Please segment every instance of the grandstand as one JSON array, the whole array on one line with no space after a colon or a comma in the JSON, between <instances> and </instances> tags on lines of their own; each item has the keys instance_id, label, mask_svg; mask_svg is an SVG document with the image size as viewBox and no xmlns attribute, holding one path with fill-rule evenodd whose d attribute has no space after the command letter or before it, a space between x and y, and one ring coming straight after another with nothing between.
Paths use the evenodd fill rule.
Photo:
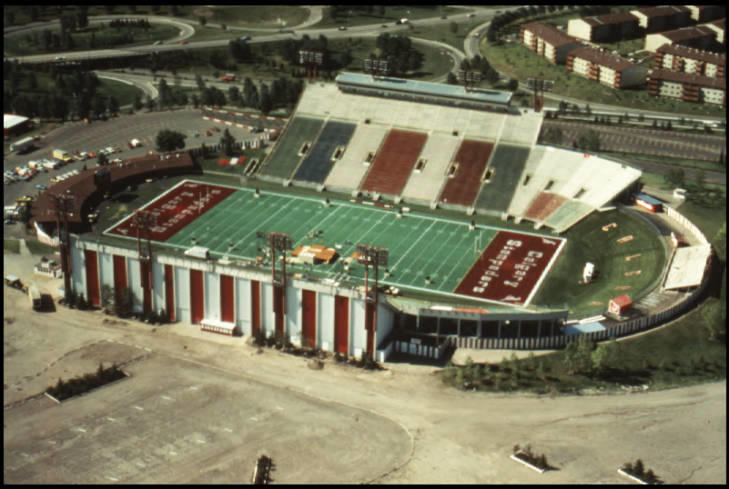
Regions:
<instances>
[{"instance_id":1,"label":"grandstand","mask_svg":"<svg viewBox=\"0 0 729 489\"><path fill-rule=\"evenodd\" d=\"M447 170L447 181L439 199L444 206L460 206L471 207L478 193L481 184L481 180L495 144L489 142L464 139L452 163Z\"/></svg>"},{"instance_id":2,"label":"grandstand","mask_svg":"<svg viewBox=\"0 0 729 489\"><path fill-rule=\"evenodd\" d=\"M545 152L553 149L543 146L535 146L529 154L525 166L522 177L515 192L508 209L508 214L516 217L519 221L524 214L532 201L540 192L541 186L535 185L535 181L536 171L540 164Z\"/></svg>"},{"instance_id":3,"label":"grandstand","mask_svg":"<svg viewBox=\"0 0 729 489\"><path fill-rule=\"evenodd\" d=\"M593 207L580 201L572 200L566 200L559 208L547 217L544 223L559 233L564 231L581 220L595 210Z\"/></svg>"},{"instance_id":4,"label":"grandstand","mask_svg":"<svg viewBox=\"0 0 729 489\"><path fill-rule=\"evenodd\" d=\"M699 286L710 258L711 254L711 246L707 244L702 244L693 246L676 248L673 252L665 279L663 285L664 290L686 289Z\"/></svg>"},{"instance_id":5,"label":"grandstand","mask_svg":"<svg viewBox=\"0 0 729 489\"><path fill-rule=\"evenodd\" d=\"M527 210L524 214L525 217L536 222L542 222L562 205L567 199L560 195L549 192L541 192L532 202Z\"/></svg>"},{"instance_id":6,"label":"grandstand","mask_svg":"<svg viewBox=\"0 0 729 489\"><path fill-rule=\"evenodd\" d=\"M520 180L531 148L502 144L498 144L495 149L486 173L482 187L475 205L477 211L502 214L506 212Z\"/></svg>"},{"instance_id":7,"label":"grandstand","mask_svg":"<svg viewBox=\"0 0 729 489\"><path fill-rule=\"evenodd\" d=\"M312 182L320 184L324 182L332 167L335 161L340 159L354 132L356 126L354 124L330 120L326 123L313 147L299 166L294 176L294 180ZM336 159L334 154L338 152L340 153Z\"/></svg>"},{"instance_id":8,"label":"grandstand","mask_svg":"<svg viewBox=\"0 0 729 489\"><path fill-rule=\"evenodd\" d=\"M349 192L356 191L359 187L362 180L367 172L369 163L368 157L374 158L388 130L387 126L362 124L357 125L348 147L341 158L336 163L325 180L325 186L334 190Z\"/></svg>"},{"instance_id":9,"label":"grandstand","mask_svg":"<svg viewBox=\"0 0 729 489\"><path fill-rule=\"evenodd\" d=\"M433 132L429 136L402 195L406 201L416 201L422 203L429 204L436 201L444 182L444 178L448 165L452 160L461 140L451 134Z\"/></svg>"},{"instance_id":10,"label":"grandstand","mask_svg":"<svg viewBox=\"0 0 729 489\"><path fill-rule=\"evenodd\" d=\"M324 123L323 119L317 119L298 116L293 118L284 130L283 136L272 154L267 160L261 171L262 175L288 179L298 165L304 153L302 153L302 149L307 149L306 154L313 144Z\"/></svg>"},{"instance_id":11,"label":"grandstand","mask_svg":"<svg viewBox=\"0 0 729 489\"><path fill-rule=\"evenodd\" d=\"M361 192L369 192L391 196L399 196L406 183L427 138L427 134L393 129L389 132L364 181L360 188Z\"/></svg>"}]
</instances>

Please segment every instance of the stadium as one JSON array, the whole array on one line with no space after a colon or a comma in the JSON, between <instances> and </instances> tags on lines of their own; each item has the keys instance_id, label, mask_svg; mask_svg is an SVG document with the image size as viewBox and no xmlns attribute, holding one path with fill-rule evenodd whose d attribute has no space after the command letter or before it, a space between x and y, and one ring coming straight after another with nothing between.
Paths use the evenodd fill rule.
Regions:
<instances>
[{"instance_id":1,"label":"stadium","mask_svg":"<svg viewBox=\"0 0 729 489\"><path fill-rule=\"evenodd\" d=\"M666 218L691 239L691 246L672 249L665 234L638 211L628 209L640 187L640 170L595 155L538 145L543 113L511 105L511 93L341 72L334 83L309 83L271 151L253 173L224 185L187 178L99 233L72 233L68 240L70 279L67 286L99 307L105 285L117 293L128 288L134 312L163 311L171 319L223 334L286 337L294 344L359 357L372 354L380 362L397 352L439 359L449 347L538 349L560 347L584 333L597 341L653 327L680 313L693 303L705 285L711 250L704 236L675 210L666 206ZM92 181L94 169L76 177L91 202L104 193L144 178L140 165L159 174L167 167L193 172L187 153L121 163L104 182ZM56 214L48 201L34 211L39 236L48 241ZM582 275L587 262L596 264L597 278L588 285ZM74 217L84 215L84 205L76 203ZM220 111L219 121L230 118ZM613 301L622 294L630 299Z\"/></svg>"}]
</instances>

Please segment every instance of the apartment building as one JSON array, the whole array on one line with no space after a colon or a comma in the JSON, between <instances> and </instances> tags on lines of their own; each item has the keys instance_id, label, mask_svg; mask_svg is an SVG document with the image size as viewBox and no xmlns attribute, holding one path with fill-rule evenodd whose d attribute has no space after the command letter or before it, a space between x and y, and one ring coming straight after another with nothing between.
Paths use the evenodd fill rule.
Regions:
<instances>
[{"instance_id":1,"label":"apartment building","mask_svg":"<svg viewBox=\"0 0 729 489\"><path fill-rule=\"evenodd\" d=\"M620 89L644 84L647 71L647 68L631 62L624 58L594 47L584 46L571 50L567 56L566 69L587 78L611 87Z\"/></svg>"},{"instance_id":2,"label":"apartment building","mask_svg":"<svg viewBox=\"0 0 729 489\"><path fill-rule=\"evenodd\" d=\"M699 23L709 22L726 16L726 7L721 4L715 4L711 5L686 5L685 7L689 9L692 20Z\"/></svg>"},{"instance_id":3,"label":"apartment building","mask_svg":"<svg viewBox=\"0 0 729 489\"><path fill-rule=\"evenodd\" d=\"M572 19L568 21L567 33L571 36L584 40L592 42L612 42L624 39L630 39L639 37L641 33L638 18L627 11L577 19Z\"/></svg>"},{"instance_id":4,"label":"apartment building","mask_svg":"<svg viewBox=\"0 0 729 489\"><path fill-rule=\"evenodd\" d=\"M660 69L656 69L648 74L648 93L655 96L669 97L696 103L708 103L726 106L725 92L726 78L713 78L693 73L687 73Z\"/></svg>"},{"instance_id":5,"label":"apartment building","mask_svg":"<svg viewBox=\"0 0 729 489\"><path fill-rule=\"evenodd\" d=\"M665 44L675 44L692 47L700 49L707 49L715 45L717 32L709 27L703 26L692 26L646 35L644 46L645 51L654 52L660 47Z\"/></svg>"},{"instance_id":6,"label":"apartment building","mask_svg":"<svg viewBox=\"0 0 729 489\"><path fill-rule=\"evenodd\" d=\"M639 24L645 34L664 31L686 26L692 23L691 12L686 6L680 6L675 5L669 6L649 7L630 11L631 14L638 18Z\"/></svg>"},{"instance_id":7,"label":"apartment building","mask_svg":"<svg viewBox=\"0 0 729 489\"><path fill-rule=\"evenodd\" d=\"M726 19L722 18L717 20L703 24L704 27L711 29L716 32L716 40L718 44L725 44L725 35Z\"/></svg>"},{"instance_id":8,"label":"apartment building","mask_svg":"<svg viewBox=\"0 0 729 489\"><path fill-rule=\"evenodd\" d=\"M702 50L676 45L664 44L656 50L654 58L654 67L657 69L665 69L689 73L696 73L701 75L715 78L718 77L725 77L725 72L726 56Z\"/></svg>"},{"instance_id":9,"label":"apartment building","mask_svg":"<svg viewBox=\"0 0 729 489\"><path fill-rule=\"evenodd\" d=\"M568 52L582 44L579 40L561 31L551 24L540 23L532 22L534 23L523 24L520 29L520 42L530 49L542 56L554 64L565 64Z\"/></svg>"}]
</instances>

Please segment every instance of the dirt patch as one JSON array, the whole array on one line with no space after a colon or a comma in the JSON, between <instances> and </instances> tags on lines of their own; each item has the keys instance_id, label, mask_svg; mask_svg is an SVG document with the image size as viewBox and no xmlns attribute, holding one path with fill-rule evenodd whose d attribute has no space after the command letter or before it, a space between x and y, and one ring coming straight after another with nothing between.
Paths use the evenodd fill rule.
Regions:
<instances>
[{"instance_id":1,"label":"dirt patch","mask_svg":"<svg viewBox=\"0 0 729 489\"><path fill-rule=\"evenodd\" d=\"M193 10L193 15L200 17L211 18L214 16L214 12L210 8L204 7L199 7L194 9Z\"/></svg>"}]
</instances>

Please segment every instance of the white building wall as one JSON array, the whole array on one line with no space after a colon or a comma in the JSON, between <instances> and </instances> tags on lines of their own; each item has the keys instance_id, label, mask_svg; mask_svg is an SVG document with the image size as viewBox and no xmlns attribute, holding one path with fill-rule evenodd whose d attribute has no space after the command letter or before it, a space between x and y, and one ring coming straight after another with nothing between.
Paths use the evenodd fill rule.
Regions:
<instances>
[{"instance_id":1,"label":"white building wall","mask_svg":"<svg viewBox=\"0 0 729 489\"><path fill-rule=\"evenodd\" d=\"M220 287L220 277L218 273L203 272L204 292L204 318L208 319L221 320L220 305L221 300Z\"/></svg>"},{"instance_id":2,"label":"white building wall","mask_svg":"<svg viewBox=\"0 0 729 489\"><path fill-rule=\"evenodd\" d=\"M174 301L176 311L175 316L178 321L187 323L191 323L190 296L190 271L188 268L175 266L173 269L174 275L174 293L175 297Z\"/></svg>"},{"instance_id":3,"label":"white building wall","mask_svg":"<svg viewBox=\"0 0 729 489\"><path fill-rule=\"evenodd\" d=\"M128 285L132 294L132 310L135 312L143 312L143 293L141 285L141 278L140 263L138 259L132 258L127 258L127 269Z\"/></svg>"},{"instance_id":4,"label":"white building wall","mask_svg":"<svg viewBox=\"0 0 729 489\"><path fill-rule=\"evenodd\" d=\"M672 69L673 63L674 55L669 53L665 53L663 58L662 60L661 67L667 69Z\"/></svg>"},{"instance_id":5,"label":"white building wall","mask_svg":"<svg viewBox=\"0 0 729 489\"><path fill-rule=\"evenodd\" d=\"M155 260L152 262L152 280L153 284L152 301L152 308L155 313L158 313L165 308L165 294L164 271L164 266Z\"/></svg>"},{"instance_id":6,"label":"white building wall","mask_svg":"<svg viewBox=\"0 0 729 489\"><path fill-rule=\"evenodd\" d=\"M349 317L350 323L349 327L350 353L356 357L360 357L363 350L366 350L366 331L364 327L364 302L360 299L351 298L349 302L350 306Z\"/></svg>"},{"instance_id":7,"label":"white building wall","mask_svg":"<svg viewBox=\"0 0 729 489\"><path fill-rule=\"evenodd\" d=\"M534 35L532 32L527 29L525 29L524 33L524 37L523 44L529 48L530 49L531 49L531 45Z\"/></svg>"},{"instance_id":8,"label":"white building wall","mask_svg":"<svg viewBox=\"0 0 729 489\"><path fill-rule=\"evenodd\" d=\"M589 77L589 68L591 63L583 58L575 57L573 61L573 71L576 73L581 75L585 77Z\"/></svg>"},{"instance_id":9,"label":"white building wall","mask_svg":"<svg viewBox=\"0 0 729 489\"><path fill-rule=\"evenodd\" d=\"M86 282L84 250L76 247L77 240L71 236L69 245L70 247L70 254L72 275L71 286L73 291L77 294L83 294L86 299L87 292Z\"/></svg>"},{"instance_id":10,"label":"white building wall","mask_svg":"<svg viewBox=\"0 0 729 489\"><path fill-rule=\"evenodd\" d=\"M724 93L724 91L710 88L700 88L700 99L703 99L703 102L707 103L718 104L722 104Z\"/></svg>"},{"instance_id":11,"label":"white building wall","mask_svg":"<svg viewBox=\"0 0 729 489\"><path fill-rule=\"evenodd\" d=\"M673 44L671 40L667 38L660 33L654 34L648 34L645 38L644 50L651 52L654 52L661 46L666 43Z\"/></svg>"},{"instance_id":12,"label":"white building wall","mask_svg":"<svg viewBox=\"0 0 729 489\"><path fill-rule=\"evenodd\" d=\"M320 292L317 295L317 346L323 350L330 351L334 350L334 333L335 311L335 299L333 295Z\"/></svg>"},{"instance_id":13,"label":"white building wall","mask_svg":"<svg viewBox=\"0 0 729 489\"><path fill-rule=\"evenodd\" d=\"M659 81L659 89L658 91L659 95L664 96L676 98L681 98L682 89L682 85L677 82L663 81Z\"/></svg>"},{"instance_id":14,"label":"white building wall","mask_svg":"<svg viewBox=\"0 0 729 489\"><path fill-rule=\"evenodd\" d=\"M389 335L393 328L394 318L394 311L389 307L383 304L379 304L377 310L377 330L376 341L378 345L382 344L382 341Z\"/></svg>"},{"instance_id":15,"label":"white building wall","mask_svg":"<svg viewBox=\"0 0 729 489\"><path fill-rule=\"evenodd\" d=\"M705 72L704 75L710 77L717 77L717 65L712 63L707 63L705 68Z\"/></svg>"},{"instance_id":16,"label":"white building wall","mask_svg":"<svg viewBox=\"0 0 729 489\"><path fill-rule=\"evenodd\" d=\"M252 314L251 303L251 281L247 279L237 278L235 281L235 291L236 323L243 335L251 335L252 331L251 312Z\"/></svg>"},{"instance_id":17,"label":"white building wall","mask_svg":"<svg viewBox=\"0 0 729 489\"><path fill-rule=\"evenodd\" d=\"M615 83L616 72L612 69L601 65L599 73L599 82L608 86L613 87Z\"/></svg>"},{"instance_id":18,"label":"white building wall","mask_svg":"<svg viewBox=\"0 0 729 489\"><path fill-rule=\"evenodd\" d=\"M285 334L287 334L291 342L299 346L302 344L303 333L302 322L302 313L303 309L302 300L302 290L289 285L287 285L286 296Z\"/></svg>"},{"instance_id":19,"label":"white building wall","mask_svg":"<svg viewBox=\"0 0 729 489\"><path fill-rule=\"evenodd\" d=\"M590 41L591 32L591 28L589 24L582 19L573 19L568 21L567 29L567 33L572 36L581 39Z\"/></svg>"},{"instance_id":20,"label":"white building wall","mask_svg":"<svg viewBox=\"0 0 729 489\"><path fill-rule=\"evenodd\" d=\"M262 283L260 284L261 306L261 330L266 337L275 336L275 319L273 311L273 288L271 284Z\"/></svg>"},{"instance_id":21,"label":"white building wall","mask_svg":"<svg viewBox=\"0 0 729 489\"><path fill-rule=\"evenodd\" d=\"M99 252L98 255L99 256L100 288L103 288L104 285L108 285L114 289L113 264L113 256L109 254Z\"/></svg>"}]
</instances>

